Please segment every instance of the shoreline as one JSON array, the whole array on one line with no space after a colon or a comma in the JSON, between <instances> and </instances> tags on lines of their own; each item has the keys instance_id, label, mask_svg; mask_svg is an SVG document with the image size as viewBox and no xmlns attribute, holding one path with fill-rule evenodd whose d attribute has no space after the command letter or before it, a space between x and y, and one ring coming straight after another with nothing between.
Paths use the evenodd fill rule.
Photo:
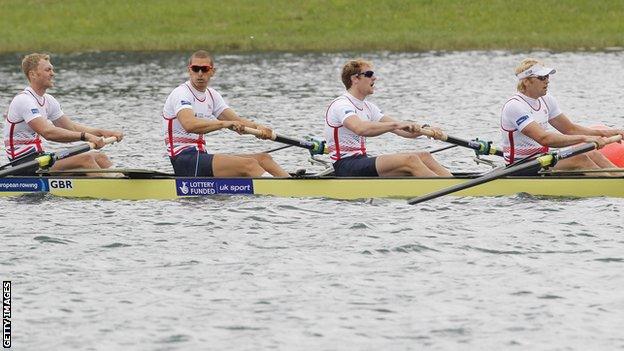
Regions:
<instances>
[{"instance_id":1,"label":"shoreline","mask_svg":"<svg viewBox=\"0 0 624 351\"><path fill-rule=\"evenodd\" d=\"M0 53L46 52L63 53L86 52L132 52L193 51L199 49L222 53L288 52L297 53L377 52L484 51L500 50L519 51L586 52L624 50L624 1L606 0L597 3L578 0L559 2L530 1L515 3L502 0L463 2L452 0L440 0L433 2L359 0L357 5L335 0L317 0L305 3L294 3L284 0L263 1L231 0L226 4L213 0L187 0L177 4L162 0L139 0L129 3L122 0L97 1L81 0L66 0L62 2L43 2L35 0L5 0L0 3L0 12L4 15L0 25Z\"/></svg>"}]
</instances>

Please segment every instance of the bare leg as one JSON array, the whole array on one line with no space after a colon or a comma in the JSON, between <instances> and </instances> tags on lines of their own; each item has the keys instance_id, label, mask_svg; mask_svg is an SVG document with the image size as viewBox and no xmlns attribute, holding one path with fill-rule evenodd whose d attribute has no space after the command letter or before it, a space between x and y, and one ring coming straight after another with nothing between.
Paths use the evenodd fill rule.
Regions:
<instances>
[{"instance_id":1,"label":"bare leg","mask_svg":"<svg viewBox=\"0 0 624 351\"><path fill-rule=\"evenodd\" d=\"M619 168L615 164L611 162L608 158L598 151L591 151L593 152L588 152L587 154L592 161L600 168ZM616 172L612 173L608 173L612 176L622 176L622 173Z\"/></svg>"},{"instance_id":2,"label":"bare leg","mask_svg":"<svg viewBox=\"0 0 624 351\"><path fill-rule=\"evenodd\" d=\"M555 169L566 170L589 169L601 169L586 153L558 161L554 168ZM612 175L606 172L604 173L594 173L591 175L606 177Z\"/></svg>"},{"instance_id":3,"label":"bare leg","mask_svg":"<svg viewBox=\"0 0 624 351\"><path fill-rule=\"evenodd\" d=\"M428 152L417 152L420 158L426 166L439 176L452 177L451 172L437 162L432 155Z\"/></svg>"},{"instance_id":4,"label":"bare leg","mask_svg":"<svg viewBox=\"0 0 624 351\"><path fill-rule=\"evenodd\" d=\"M215 177L260 177L265 171L254 158L242 156L234 155L215 154L212 163L213 172Z\"/></svg>"},{"instance_id":5,"label":"bare leg","mask_svg":"<svg viewBox=\"0 0 624 351\"><path fill-rule=\"evenodd\" d=\"M242 157L249 157L255 159L264 170L272 175L276 177L290 177L289 173L287 172L277 164L269 154L265 153L259 153L257 154L250 154L236 155Z\"/></svg>"},{"instance_id":6,"label":"bare leg","mask_svg":"<svg viewBox=\"0 0 624 351\"><path fill-rule=\"evenodd\" d=\"M392 154L379 156L376 160L376 167L377 171L380 176L405 176L428 177L434 177L438 176L435 172L428 167L422 160L417 153L402 153L400 154Z\"/></svg>"},{"instance_id":7,"label":"bare leg","mask_svg":"<svg viewBox=\"0 0 624 351\"><path fill-rule=\"evenodd\" d=\"M91 151L66 158L55 162L56 163L49 169L53 171L69 170L82 168L91 169L99 169L108 168L113 165L106 155L95 151ZM106 176L106 174L96 173L87 173L87 176Z\"/></svg>"},{"instance_id":8,"label":"bare leg","mask_svg":"<svg viewBox=\"0 0 624 351\"><path fill-rule=\"evenodd\" d=\"M105 154L98 152L94 154L95 161L99 166L99 168L103 168L104 169L112 167L112 163L108 157Z\"/></svg>"}]
</instances>

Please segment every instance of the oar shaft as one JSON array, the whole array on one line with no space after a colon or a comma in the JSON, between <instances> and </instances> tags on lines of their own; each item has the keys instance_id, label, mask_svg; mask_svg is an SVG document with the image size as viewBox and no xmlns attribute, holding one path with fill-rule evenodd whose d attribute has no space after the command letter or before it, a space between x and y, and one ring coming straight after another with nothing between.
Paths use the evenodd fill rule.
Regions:
<instances>
[{"instance_id":1,"label":"oar shaft","mask_svg":"<svg viewBox=\"0 0 624 351\"><path fill-rule=\"evenodd\" d=\"M459 147L459 145L449 145L447 146L433 150L427 152L431 153L429 154L432 154L447 150L453 148Z\"/></svg>"},{"instance_id":2,"label":"oar shaft","mask_svg":"<svg viewBox=\"0 0 624 351\"><path fill-rule=\"evenodd\" d=\"M439 140L443 141L460 146L472 149L476 151L481 154L488 154L492 155L503 156L503 152L492 146L486 143L473 140L467 140L452 136L447 135L446 133L441 132L435 132L434 130L427 128L421 128L420 132L424 135Z\"/></svg>"},{"instance_id":3,"label":"oar shaft","mask_svg":"<svg viewBox=\"0 0 624 351\"><path fill-rule=\"evenodd\" d=\"M25 162L16 166L14 166L0 172L0 177L3 177L20 172L20 171L37 165L40 168L45 168L50 166L56 161L89 151L97 146L94 143L88 142L83 144L82 144L75 147L49 154L45 154L38 157L31 161ZM110 144L117 141L117 137L109 137L104 139L104 144Z\"/></svg>"},{"instance_id":4,"label":"oar shaft","mask_svg":"<svg viewBox=\"0 0 624 351\"><path fill-rule=\"evenodd\" d=\"M265 151L261 152L264 153L270 153L274 152L288 148L293 147L293 145L286 145L282 146Z\"/></svg>"},{"instance_id":5,"label":"oar shaft","mask_svg":"<svg viewBox=\"0 0 624 351\"><path fill-rule=\"evenodd\" d=\"M270 137L270 139L274 141L286 144L303 148L310 150L314 150L316 151L319 147L319 143L304 140L300 140L276 134L274 131ZM260 130L248 127L244 127L244 131L243 133L247 134L251 134L259 137L263 136L263 132Z\"/></svg>"},{"instance_id":6,"label":"oar shaft","mask_svg":"<svg viewBox=\"0 0 624 351\"><path fill-rule=\"evenodd\" d=\"M38 157L31 161L25 162L8 168L0 172L0 178L13 174L18 173L23 170L28 169L34 166L45 167L51 163L52 157L50 154L45 154Z\"/></svg>"},{"instance_id":7,"label":"oar shaft","mask_svg":"<svg viewBox=\"0 0 624 351\"><path fill-rule=\"evenodd\" d=\"M453 193L485 183L505 176L508 169L500 168L476 179L462 183L433 192L425 195L408 200L408 204L412 205L427 201L432 199ZM541 162L536 159L530 162L518 166L517 171L519 171L534 167ZM547 155L551 157L553 155Z\"/></svg>"},{"instance_id":8,"label":"oar shaft","mask_svg":"<svg viewBox=\"0 0 624 351\"><path fill-rule=\"evenodd\" d=\"M89 151L97 146L91 142L86 143L82 144L70 149L62 150L52 154L54 161L66 158L82 153ZM113 143L117 141L117 137L108 137L103 140L105 145Z\"/></svg>"},{"instance_id":9,"label":"oar shaft","mask_svg":"<svg viewBox=\"0 0 624 351\"><path fill-rule=\"evenodd\" d=\"M575 156L592 150L597 149L599 145L595 142L591 142L579 146L563 150L558 153L557 158L559 160ZM615 135L605 139L605 145L621 141L622 139L622 135Z\"/></svg>"},{"instance_id":10,"label":"oar shaft","mask_svg":"<svg viewBox=\"0 0 624 351\"><path fill-rule=\"evenodd\" d=\"M480 142L472 140L466 140L459 138L451 136L446 135L446 140L444 141L454 144L475 150L481 153L485 153L485 145ZM503 152L492 146L490 146L488 151L487 149L488 154L503 157Z\"/></svg>"}]
</instances>

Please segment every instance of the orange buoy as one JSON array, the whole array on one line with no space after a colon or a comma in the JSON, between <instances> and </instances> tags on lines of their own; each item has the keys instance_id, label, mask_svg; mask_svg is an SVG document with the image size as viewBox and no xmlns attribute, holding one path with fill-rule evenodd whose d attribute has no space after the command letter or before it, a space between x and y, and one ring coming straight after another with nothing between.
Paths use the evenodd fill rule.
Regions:
<instances>
[{"instance_id":1,"label":"orange buoy","mask_svg":"<svg viewBox=\"0 0 624 351\"><path fill-rule=\"evenodd\" d=\"M612 143L607 145L601 149L599 151L613 163L620 168L624 168L624 144L618 143ZM608 127L602 126L594 126L590 128L597 129L605 129Z\"/></svg>"},{"instance_id":2,"label":"orange buoy","mask_svg":"<svg viewBox=\"0 0 624 351\"><path fill-rule=\"evenodd\" d=\"M607 145L599 150L599 151L613 163L620 168L624 168L624 145L619 143L614 143Z\"/></svg>"}]
</instances>

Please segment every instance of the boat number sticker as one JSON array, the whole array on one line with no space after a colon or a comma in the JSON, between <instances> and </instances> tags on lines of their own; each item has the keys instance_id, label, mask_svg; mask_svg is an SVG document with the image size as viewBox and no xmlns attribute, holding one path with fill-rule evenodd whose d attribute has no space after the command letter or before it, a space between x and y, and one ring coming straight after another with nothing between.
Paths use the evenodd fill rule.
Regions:
<instances>
[{"instance_id":1,"label":"boat number sticker","mask_svg":"<svg viewBox=\"0 0 624 351\"><path fill-rule=\"evenodd\" d=\"M178 196L195 196L204 195L227 194L253 194L253 183L251 179L224 179L180 178L176 178L176 191Z\"/></svg>"},{"instance_id":2,"label":"boat number sticker","mask_svg":"<svg viewBox=\"0 0 624 351\"><path fill-rule=\"evenodd\" d=\"M56 179L52 180L49 180L50 188L57 189L73 189L73 184L71 180L61 179Z\"/></svg>"},{"instance_id":3,"label":"boat number sticker","mask_svg":"<svg viewBox=\"0 0 624 351\"><path fill-rule=\"evenodd\" d=\"M47 179L29 178L0 178L0 192L44 192L49 190Z\"/></svg>"}]
</instances>

